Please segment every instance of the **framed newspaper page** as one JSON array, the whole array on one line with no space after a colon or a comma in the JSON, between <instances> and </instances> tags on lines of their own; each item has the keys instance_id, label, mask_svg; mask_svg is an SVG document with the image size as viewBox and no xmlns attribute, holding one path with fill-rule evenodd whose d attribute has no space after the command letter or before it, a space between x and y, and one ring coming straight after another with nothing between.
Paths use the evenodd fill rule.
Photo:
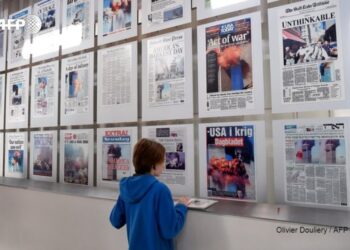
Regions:
<instances>
[{"instance_id":1,"label":"framed newspaper page","mask_svg":"<svg viewBox=\"0 0 350 250\"><path fill-rule=\"evenodd\" d=\"M4 74L0 74L0 130L3 130L4 128L4 123L5 117L4 110L5 104L5 76ZM1 156L1 152L0 154Z\"/></svg>"},{"instance_id":2,"label":"framed newspaper page","mask_svg":"<svg viewBox=\"0 0 350 250\"><path fill-rule=\"evenodd\" d=\"M275 200L279 203L285 203L294 205L336 209L349 209L349 203L349 118L334 118L330 119L294 120L283 120L273 121L273 140L275 184Z\"/></svg>"},{"instance_id":3,"label":"framed newspaper page","mask_svg":"<svg viewBox=\"0 0 350 250\"><path fill-rule=\"evenodd\" d=\"M74 125L93 124L93 109L94 101L93 97L94 91L94 56L93 51L89 53L83 54L77 56L66 58L62 60L61 79L61 125Z\"/></svg>"},{"instance_id":4,"label":"framed newspaper page","mask_svg":"<svg viewBox=\"0 0 350 250\"><path fill-rule=\"evenodd\" d=\"M101 128L97 129L97 186L118 188L119 183L122 178L131 176L135 172L132 161L134 144L135 145L138 139L137 132L137 127L119 127L117 128Z\"/></svg>"},{"instance_id":5,"label":"framed newspaper page","mask_svg":"<svg viewBox=\"0 0 350 250\"><path fill-rule=\"evenodd\" d=\"M192 63L192 29L186 29L147 39L142 41L142 119L146 121L155 120L165 120L193 118L193 86Z\"/></svg>"},{"instance_id":6,"label":"framed newspaper page","mask_svg":"<svg viewBox=\"0 0 350 250\"><path fill-rule=\"evenodd\" d=\"M4 71L6 66L6 58L7 40L7 34L6 30L2 30L1 28L0 33L0 71Z\"/></svg>"},{"instance_id":7,"label":"framed newspaper page","mask_svg":"<svg viewBox=\"0 0 350 250\"><path fill-rule=\"evenodd\" d=\"M60 40L60 11L61 9L59 0L41 0L33 5L33 9L32 14L40 18L41 22L41 27L38 33L33 35L32 50L32 61L35 62L49 59L55 57L59 56L59 45L58 41Z\"/></svg>"},{"instance_id":8,"label":"framed newspaper page","mask_svg":"<svg viewBox=\"0 0 350 250\"><path fill-rule=\"evenodd\" d=\"M14 71L7 74L7 87L6 110L6 129L10 129L27 128L28 124L29 90L29 68L25 68L25 69Z\"/></svg>"},{"instance_id":9,"label":"framed newspaper page","mask_svg":"<svg viewBox=\"0 0 350 250\"><path fill-rule=\"evenodd\" d=\"M138 106L138 101L137 96L138 90L137 79L138 75L137 48L137 42L130 43L104 49L98 51L98 71L97 78L98 82L97 87L97 123L136 122L138 118L137 110Z\"/></svg>"},{"instance_id":10,"label":"framed newspaper page","mask_svg":"<svg viewBox=\"0 0 350 250\"><path fill-rule=\"evenodd\" d=\"M165 168L159 179L161 181L167 185L171 189L173 196L179 196L183 195L190 196L194 196L195 187L194 184L194 136L193 132L194 128L190 123L185 125L176 125L154 126L147 126L142 128L142 137L158 141L160 143L166 148L166 157Z\"/></svg>"},{"instance_id":11,"label":"framed newspaper page","mask_svg":"<svg viewBox=\"0 0 350 250\"><path fill-rule=\"evenodd\" d=\"M198 42L198 87L199 117L235 116L239 115L258 114L264 114L264 93L263 61L262 46L261 23L261 12L256 12L248 15L222 20L199 26L197 30Z\"/></svg>"},{"instance_id":12,"label":"framed newspaper page","mask_svg":"<svg viewBox=\"0 0 350 250\"><path fill-rule=\"evenodd\" d=\"M7 34L8 34L6 30L0 29L0 72L5 70L6 64L7 42ZM0 18L4 18L7 17L7 10L4 10L3 7L0 11Z\"/></svg>"},{"instance_id":13,"label":"framed newspaper page","mask_svg":"<svg viewBox=\"0 0 350 250\"><path fill-rule=\"evenodd\" d=\"M41 181L56 182L57 180L57 131L40 131L36 132L31 132L31 138L30 143L31 147L30 154L30 164L29 168L30 172L30 179Z\"/></svg>"},{"instance_id":14,"label":"framed newspaper page","mask_svg":"<svg viewBox=\"0 0 350 250\"><path fill-rule=\"evenodd\" d=\"M31 127L44 127L57 126L58 122L58 92L59 70L59 61L54 61L49 63L39 65L32 67L31 80L31 114L30 121Z\"/></svg>"},{"instance_id":15,"label":"framed newspaper page","mask_svg":"<svg viewBox=\"0 0 350 250\"><path fill-rule=\"evenodd\" d=\"M265 125L263 121L256 122L214 123L199 124L199 145L200 185L200 196L203 197L251 202L265 202L267 198L266 177L266 153L265 130Z\"/></svg>"},{"instance_id":16,"label":"framed newspaper page","mask_svg":"<svg viewBox=\"0 0 350 250\"><path fill-rule=\"evenodd\" d=\"M61 130L60 135L60 183L73 184L80 185L93 186L94 160L94 136L93 129L81 129L79 130Z\"/></svg>"},{"instance_id":17,"label":"framed newspaper page","mask_svg":"<svg viewBox=\"0 0 350 250\"><path fill-rule=\"evenodd\" d=\"M4 133L2 132L0 132L0 154L3 159L4 151ZM1 160L0 163L0 175L2 178L3 174L3 160Z\"/></svg>"},{"instance_id":18,"label":"framed newspaper page","mask_svg":"<svg viewBox=\"0 0 350 250\"><path fill-rule=\"evenodd\" d=\"M191 21L191 1L185 0L159 0L155 1L147 0L142 0L141 18L142 22L142 34L150 33L153 32L192 22Z\"/></svg>"},{"instance_id":19,"label":"framed newspaper page","mask_svg":"<svg viewBox=\"0 0 350 250\"><path fill-rule=\"evenodd\" d=\"M100 45L114 42L137 36L137 30L138 0L126 0L122 1L108 0L98 0L98 44Z\"/></svg>"},{"instance_id":20,"label":"framed newspaper page","mask_svg":"<svg viewBox=\"0 0 350 250\"><path fill-rule=\"evenodd\" d=\"M19 178L26 179L27 177L27 136L27 132L19 132L17 133L6 133L5 146L5 177Z\"/></svg>"},{"instance_id":21,"label":"framed newspaper page","mask_svg":"<svg viewBox=\"0 0 350 250\"><path fill-rule=\"evenodd\" d=\"M95 1L91 0L66 0L63 1L62 14L62 54L68 54L76 51L83 50L94 47L95 27Z\"/></svg>"},{"instance_id":22,"label":"framed newspaper page","mask_svg":"<svg viewBox=\"0 0 350 250\"><path fill-rule=\"evenodd\" d=\"M269 16L270 49L271 71L272 109L273 113L314 111L321 110L345 109L350 107L350 89L346 84L350 78L350 71L344 67L350 64L350 48L347 44L350 38L350 32L348 28L350 2L346 0L330 0L328 1L305 1L270 9Z\"/></svg>"},{"instance_id":23,"label":"framed newspaper page","mask_svg":"<svg viewBox=\"0 0 350 250\"><path fill-rule=\"evenodd\" d=\"M196 3L197 9L197 19L200 20L211 17L226 14L232 12L233 12L252 7L259 6L261 2L260 0L194 0L198 3Z\"/></svg>"},{"instance_id":24,"label":"framed newspaper page","mask_svg":"<svg viewBox=\"0 0 350 250\"><path fill-rule=\"evenodd\" d=\"M8 63L7 68L10 69L18 67L29 64L30 56L31 52L30 51L31 43L30 39L30 35L26 32L25 27L22 27L9 33L7 56ZM24 19L29 16L32 12L31 6L16 12L9 15L9 19Z\"/></svg>"}]
</instances>

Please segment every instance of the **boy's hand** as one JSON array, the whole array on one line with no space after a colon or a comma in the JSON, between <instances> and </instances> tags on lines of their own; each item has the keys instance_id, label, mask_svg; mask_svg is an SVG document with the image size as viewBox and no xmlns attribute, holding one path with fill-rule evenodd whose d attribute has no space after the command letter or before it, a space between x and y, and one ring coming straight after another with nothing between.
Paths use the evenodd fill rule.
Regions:
<instances>
[{"instance_id":1,"label":"boy's hand","mask_svg":"<svg viewBox=\"0 0 350 250\"><path fill-rule=\"evenodd\" d=\"M188 206L190 202L190 199L187 197L179 197L177 200L177 202L182 204L186 206Z\"/></svg>"}]
</instances>

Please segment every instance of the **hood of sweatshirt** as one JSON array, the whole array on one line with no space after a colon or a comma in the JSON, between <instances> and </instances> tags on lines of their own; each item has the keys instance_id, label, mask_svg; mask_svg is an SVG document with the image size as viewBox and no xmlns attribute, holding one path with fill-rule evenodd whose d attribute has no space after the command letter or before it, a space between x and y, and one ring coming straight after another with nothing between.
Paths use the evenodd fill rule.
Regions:
<instances>
[{"instance_id":1,"label":"hood of sweatshirt","mask_svg":"<svg viewBox=\"0 0 350 250\"><path fill-rule=\"evenodd\" d=\"M146 175L138 175L125 178L122 179L120 183L120 194L123 200L128 203L136 203L140 201L146 194L149 190L157 181L157 180L154 176L149 174L144 174Z\"/></svg>"}]
</instances>

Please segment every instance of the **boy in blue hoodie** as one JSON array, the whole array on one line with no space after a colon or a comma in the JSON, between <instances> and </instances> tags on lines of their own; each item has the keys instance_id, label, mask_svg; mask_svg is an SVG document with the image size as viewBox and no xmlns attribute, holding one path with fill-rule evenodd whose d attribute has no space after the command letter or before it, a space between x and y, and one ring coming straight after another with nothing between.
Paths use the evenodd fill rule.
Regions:
<instances>
[{"instance_id":1,"label":"boy in blue hoodie","mask_svg":"<svg viewBox=\"0 0 350 250\"><path fill-rule=\"evenodd\" d=\"M187 206L189 199L185 197L180 198L175 206L170 191L166 185L158 181L156 177L160 175L164 169L165 161L165 149L161 144L151 140L145 139L141 139L135 146L133 154L133 162L136 174L134 176L122 179L120 183L120 195L110 215L110 222L115 228L119 229L126 224L129 246L129 250L173 250L174 248L172 239L182 230L185 222L187 211Z\"/></svg>"}]
</instances>

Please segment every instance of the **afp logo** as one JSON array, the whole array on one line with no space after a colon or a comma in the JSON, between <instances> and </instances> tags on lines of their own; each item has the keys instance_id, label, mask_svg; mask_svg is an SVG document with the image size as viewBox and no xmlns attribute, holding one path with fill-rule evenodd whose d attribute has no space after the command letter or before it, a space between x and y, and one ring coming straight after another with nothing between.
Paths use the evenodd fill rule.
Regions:
<instances>
[{"instance_id":1,"label":"afp logo","mask_svg":"<svg viewBox=\"0 0 350 250\"><path fill-rule=\"evenodd\" d=\"M40 31L42 24L41 20L38 16L34 15L28 15L28 16L22 19L0 19L0 29L5 30L19 30L23 28L25 32L29 35L38 33Z\"/></svg>"}]
</instances>

